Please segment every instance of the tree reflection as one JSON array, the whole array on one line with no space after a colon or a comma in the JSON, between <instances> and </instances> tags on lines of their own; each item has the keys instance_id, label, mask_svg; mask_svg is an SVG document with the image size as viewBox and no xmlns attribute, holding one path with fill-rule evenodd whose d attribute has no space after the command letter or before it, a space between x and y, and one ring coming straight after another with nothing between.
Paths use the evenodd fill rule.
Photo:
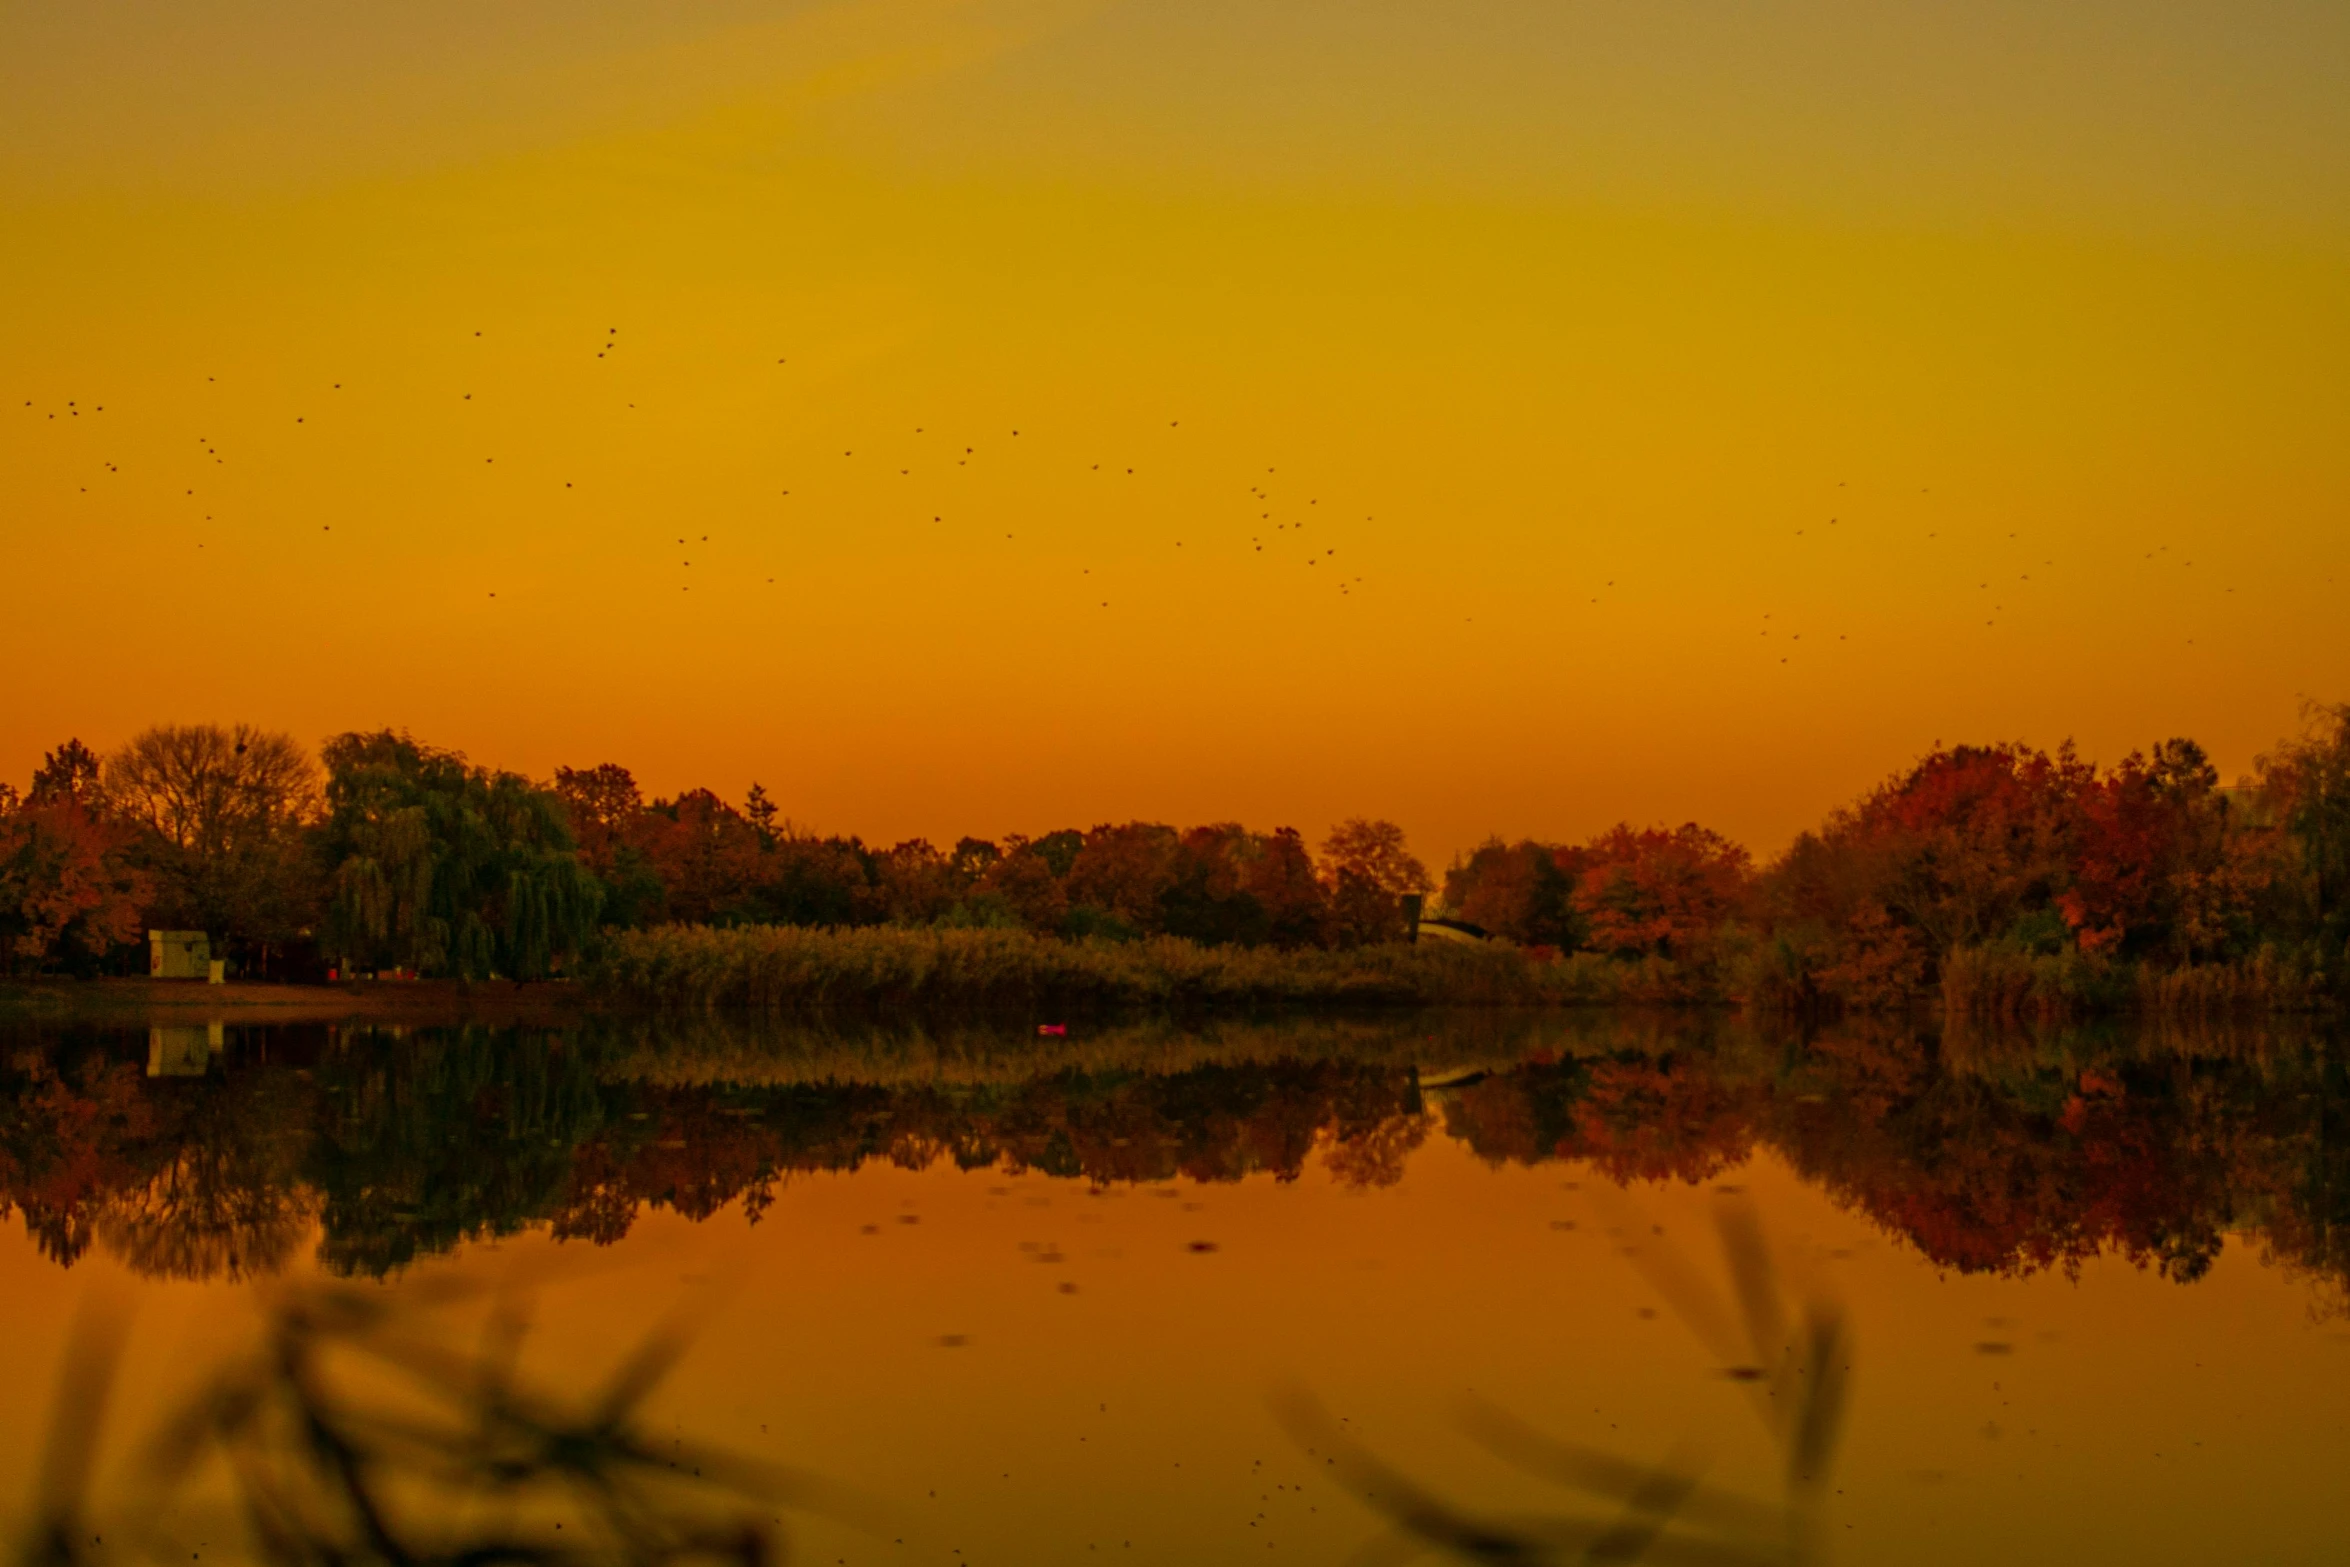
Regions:
<instances>
[{"instance_id":1,"label":"tree reflection","mask_svg":"<svg viewBox=\"0 0 2350 1567\"><path fill-rule=\"evenodd\" d=\"M405 1037L378 1030L346 1032L319 1059L317 1127L304 1168L322 1203L321 1261L338 1273L380 1275L468 1240L511 1235L548 1219L569 1184L575 1153L604 1123L607 1107L591 1061L556 1036L472 1027L422 1031Z\"/></svg>"},{"instance_id":2,"label":"tree reflection","mask_svg":"<svg viewBox=\"0 0 2350 1567\"><path fill-rule=\"evenodd\" d=\"M1492 1021L1259 1027L1199 1035L1156 1026L1047 1048L998 1036L794 1038L669 1035L666 1051L637 1024L547 1032L504 1029L238 1031L205 1077L144 1077L137 1038L94 1031L18 1035L0 1079L0 1212L17 1209L44 1255L69 1265L96 1243L142 1274L192 1280L280 1271L311 1241L329 1271L376 1277L467 1241L542 1229L560 1239L612 1244L655 1209L701 1220L735 1207L756 1222L792 1178L865 1166L993 1168L1098 1184L1300 1179L1311 1166L1355 1189L1392 1185L1438 1131L1493 1164L1582 1163L1615 1184L1710 1181L1761 1147L1940 1266L1966 1271L2070 1270L2109 1252L2182 1282L2202 1277L2232 1233L2308 1278L2324 1304L2350 1300L2350 1154L2334 1131L2350 1111L2350 1079L2325 1041L2262 1030L1980 1033L1865 1022L1814 1035L1649 1019L1565 1023L1536 1036Z\"/></svg>"},{"instance_id":3,"label":"tree reflection","mask_svg":"<svg viewBox=\"0 0 2350 1567\"><path fill-rule=\"evenodd\" d=\"M99 1216L117 1194L147 1181L160 1155L157 1127L164 1109L145 1094L136 1069L90 1049L81 1041L67 1040L57 1057L20 1051L9 1076L4 1123L0 1123L0 1214L15 1206L43 1255L65 1265L78 1260L95 1240Z\"/></svg>"},{"instance_id":4,"label":"tree reflection","mask_svg":"<svg viewBox=\"0 0 2350 1567\"><path fill-rule=\"evenodd\" d=\"M1324 1163L1340 1185L1358 1189L1383 1188L1401 1183L1409 1156L1425 1142L1437 1120L1432 1114L1421 1113L1388 1115L1372 1127L1350 1136L1334 1131L1328 1136Z\"/></svg>"}]
</instances>

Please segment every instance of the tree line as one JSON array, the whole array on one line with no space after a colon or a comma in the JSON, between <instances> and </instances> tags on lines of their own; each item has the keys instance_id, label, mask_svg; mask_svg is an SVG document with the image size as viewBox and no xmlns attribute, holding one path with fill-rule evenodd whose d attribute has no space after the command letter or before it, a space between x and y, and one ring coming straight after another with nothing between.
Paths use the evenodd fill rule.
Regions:
<instances>
[{"instance_id":1,"label":"tree line","mask_svg":"<svg viewBox=\"0 0 2350 1567\"><path fill-rule=\"evenodd\" d=\"M159 725L102 757L75 739L48 753L23 795L0 783L0 962L11 972L101 973L139 967L147 928L205 930L243 973L284 972L289 962L360 972L534 979L576 968L605 932L665 925L1005 927L1070 938L1173 936L1205 944L1344 949L1409 936L1409 907L1432 883L1393 823L1353 818L1331 831L1316 854L1294 828L1259 834L1229 822L1185 829L1141 821L938 846L919 838L884 848L795 828L756 783L741 807L704 788L647 800L627 768L608 763L535 781L389 731L335 735L314 759L291 737L244 726Z\"/></svg>"},{"instance_id":2,"label":"tree line","mask_svg":"<svg viewBox=\"0 0 2350 1567\"><path fill-rule=\"evenodd\" d=\"M2170 739L2108 767L2019 744L1936 747L1757 869L1742 848L1703 828L1615 829L1581 844L1490 841L1447 871L1443 902L1458 916L1519 943L1657 966L1661 982L1786 1008L1879 1010L1937 993L1954 1012L1997 1015L2112 1010L2141 1000L2164 1010L2194 1010L2199 1002L2325 1001L2350 982L2350 705L2311 706L2304 732L2273 747L2231 788L2193 740Z\"/></svg>"},{"instance_id":3,"label":"tree line","mask_svg":"<svg viewBox=\"0 0 2350 1567\"><path fill-rule=\"evenodd\" d=\"M533 978L577 969L610 932L669 926L1004 928L1069 939L1179 938L1207 946L1353 950L1405 939L1431 879L1393 823L1354 818L1311 849L1297 830L1128 822L1026 836L876 846L796 828L757 784L739 806L704 788L648 800L627 769L611 762L534 781L388 731L335 735L314 758L289 737L243 726L156 726L102 758L74 740L49 753L23 796L0 784L0 961L13 971L109 972L136 967L144 928L204 929L246 973L269 973L302 956L349 971ZM1579 843L1491 840L1448 867L1438 908L1471 930L1602 975L1590 993L1651 1000L1738 999L1783 1010L1877 1010L1939 994L1954 1011L1992 1014L2103 1010L2149 993L2174 1010L2206 1001L2311 1002L2339 996L2350 973L2350 705L2320 707L2231 787L2192 740L2171 739L2107 767L2018 744L1936 747L1759 867L1744 848L1706 827L1617 827Z\"/></svg>"}]
</instances>

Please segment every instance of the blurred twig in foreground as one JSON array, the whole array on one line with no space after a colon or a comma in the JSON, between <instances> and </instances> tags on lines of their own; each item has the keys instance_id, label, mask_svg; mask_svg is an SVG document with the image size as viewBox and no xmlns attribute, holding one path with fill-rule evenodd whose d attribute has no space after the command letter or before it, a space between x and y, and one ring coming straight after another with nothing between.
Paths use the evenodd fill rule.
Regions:
<instances>
[{"instance_id":1,"label":"blurred twig in foreground","mask_svg":"<svg viewBox=\"0 0 2350 1567\"><path fill-rule=\"evenodd\" d=\"M1729 1308L1686 1261L1659 1240L1624 1248L1628 1257L1721 1363L1724 1374L1744 1386L1785 1464L1784 1495L1768 1501L1703 1484L1693 1455L1679 1451L1652 1465L1551 1438L1488 1404L1471 1409L1469 1432L1505 1463L1577 1494L1582 1504L1559 1513L1526 1517L1481 1517L1445 1501L1375 1457L1304 1394L1279 1402L1277 1412L1299 1445L1330 1458L1345 1484L1393 1525L1354 1557L1355 1567L1381 1567L1436 1553L1476 1562L1529 1564L1648 1562L1706 1567L1760 1567L1811 1562L1819 1555L1817 1511L1839 1439L1848 1386L1850 1342L1840 1311L1817 1295L1802 1302L1797 1322L1752 1208L1737 1202L1719 1211L1718 1228L1736 1302Z\"/></svg>"},{"instance_id":2,"label":"blurred twig in foreground","mask_svg":"<svg viewBox=\"0 0 2350 1567\"><path fill-rule=\"evenodd\" d=\"M527 1320L514 1298L493 1297L477 1347L448 1348L449 1306L478 1290L326 1286L285 1289L271 1305L258 1349L208 1381L147 1446L128 1527L102 1528L85 1514L90 1433L51 1468L42 1499L44 1517L26 1558L42 1567L131 1559L190 1561L189 1542L175 1533L211 1511L212 1475L225 1477L227 1525L241 1530L250 1559L276 1567L665 1567L692 1562L766 1564L787 1556L783 1507L854 1512L803 1476L726 1453L651 1437L638 1410L685 1348L685 1333L673 1326L648 1336L595 1395L575 1403L524 1385L517 1371ZM69 1373L64 1396L87 1399L76 1381Z\"/></svg>"}]
</instances>

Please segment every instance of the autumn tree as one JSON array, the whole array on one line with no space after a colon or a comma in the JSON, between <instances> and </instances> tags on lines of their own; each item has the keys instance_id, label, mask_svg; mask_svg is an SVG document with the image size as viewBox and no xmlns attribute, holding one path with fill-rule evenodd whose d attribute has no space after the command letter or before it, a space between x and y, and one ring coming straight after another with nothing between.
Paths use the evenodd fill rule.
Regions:
<instances>
[{"instance_id":1,"label":"autumn tree","mask_svg":"<svg viewBox=\"0 0 2350 1567\"><path fill-rule=\"evenodd\" d=\"M931 925L943 918L962 898L968 886L955 860L923 838L902 842L878 857L880 888L890 922L905 925Z\"/></svg>"},{"instance_id":2,"label":"autumn tree","mask_svg":"<svg viewBox=\"0 0 2350 1567\"><path fill-rule=\"evenodd\" d=\"M137 832L96 809L96 758L84 747L72 741L47 755L30 793L20 802L9 789L0 800L0 972L59 968L92 971L112 950L138 939L153 886L134 854Z\"/></svg>"},{"instance_id":3,"label":"autumn tree","mask_svg":"<svg viewBox=\"0 0 2350 1567\"><path fill-rule=\"evenodd\" d=\"M979 885L981 892L999 899L1026 928L1042 933L1059 932L1068 913L1068 896L1047 847L1015 834L1005 840L1000 856L983 871Z\"/></svg>"},{"instance_id":4,"label":"autumn tree","mask_svg":"<svg viewBox=\"0 0 2350 1567\"><path fill-rule=\"evenodd\" d=\"M2133 752L2109 772L2085 781L2079 793L2071 865L2055 903L2080 950L2182 962L2222 957L2242 942L2266 876L2231 840L2239 837L2215 769L2194 741L2174 739L2154 747L2150 755Z\"/></svg>"},{"instance_id":5,"label":"autumn tree","mask_svg":"<svg viewBox=\"0 0 2350 1567\"><path fill-rule=\"evenodd\" d=\"M103 765L98 755L77 738L70 738L55 750L45 753L43 762L32 777L27 803L38 805L74 802L96 805Z\"/></svg>"},{"instance_id":6,"label":"autumn tree","mask_svg":"<svg viewBox=\"0 0 2350 1567\"><path fill-rule=\"evenodd\" d=\"M106 758L102 778L107 806L177 848L205 855L231 853L243 844L299 823L317 799L317 773L306 753L292 737L240 724L231 729L203 724L151 726Z\"/></svg>"},{"instance_id":7,"label":"autumn tree","mask_svg":"<svg viewBox=\"0 0 2350 1567\"><path fill-rule=\"evenodd\" d=\"M1065 874L1065 890L1071 906L1071 921L1080 925L1081 932L1120 935L1155 932L1159 928L1161 896L1173 882L1179 835L1165 824L1138 822L1097 826L1084 833L1081 848Z\"/></svg>"},{"instance_id":8,"label":"autumn tree","mask_svg":"<svg viewBox=\"0 0 2350 1567\"><path fill-rule=\"evenodd\" d=\"M1449 868L1444 879L1444 908L1449 915L1520 944L1571 950L1582 944L1586 931L1573 897L1582 859L1578 850L1524 839L1512 845L1493 837Z\"/></svg>"},{"instance_id":9,"label":"autumn tree","mask_svg":"<svg viewBox=\"0 0 2350 1567\"><path fill-rule=\"evenodd\" d=\"M153 918L166 925L207 930L238 948L266 953L312 925L316 895L304 830L319 801L317 772L305 749L290 736L243 725L152 725L106 757L99 790L107 812L141 830L140 851L157 889Z\"/></svg>"},{"instance_id":10,"label":"autumn tree","mask_svg":"<svg viewBox=\"0 0 2350 1567\"><path fill-rule=\"evenodd\" d=\"M1235 944L1254 947L1267 939L1270 929L1265 907L1250 886L1251 872L1262 851L1262 841L1235 822L1187 829L1177 839L1166 885L1159 891L1157 927L1165 933L1208 945Z\"/></svg>"},{"instance_id":11,"label":"autumn tree","mask_svg":"<svg viewBox=\"0 0 2350 1567\"><path fill-rule=\"evenodd\" d=\"M551 789L563 806L582 861L601 877L610 873L619 850L630 841L644 808L643 796L629 769L610 762L590 768L557 767Z\"/></svg>"},{"instance_id":12,"label":"autumn tree","mask_svg":"<svg viewBox=\"0 0 2350 1567\"><path fill-rule=\"evenodd\" d=\"M1423 864L1408 853L1403 829L1388 821L1351 818L1334 827L1322 846L1320 877L1329 899L1333 939L1343 947L1406 939L1410 935L1402 899L1425 894L1432 884Z\"/></svg>"},{"instance_id":13,"label":"autumn tree","mask_svg":"<svg viewBox=\"0 0 2350 1567\"><path fill-rule=\"evenodd\" d=\"M1862 803L1858 829L1881 837L1891 852L1886 904L1913 920L1939 951L2000 937L2023 915L2048 907L2069 882L2078 794L2094 774L2066 748L2052 756L2022 745L1968 746L1933 753L1903 777Z\"/></svg>"},{"instance_id":14,"label":"autumn tree","mask_svg":"<svg viewBox=\"0 0 2350 1567\"><path fill-rule=\"evenodd\" d=\"M615 763L605 763L592 768L557 767L551 789L563 807L581 859L603 886L600 919L608 926L634 928L656 923L667 917L667 890L645 847L648 831L645 802L630 770Z\"/></svg>"},{"instance_id":15,"label":"autumn tree","mask_svg":"<svg viewBox=\"0 0 2350 1567\"><path fill-rule=\"evenodd\" d=\"M1896 1006L1935 982L1940 966L1954 949L1997 939L2067 940L2067 928L2056 901L2070 886L2078 852L2084 793L2096 786L2096 771L2063 750L2054 756L2020 745L1941 747L1799 839L1761 879L1755 898L1763 919L1801 974L1794 983L1850 1005Z\"/></svg>"},{"instance_id":16,"label":"autumn tree","mask_svg":"<svg viewBox=\"0 0 2350 1567\"><path fill-rule=\"evenodd\" d=\"M994 841L966 835L957 841L950 855L951 868L959 884L967 888L976 887L1003 856L1003 851Z\"/></svg>"},{"instance_id":17,"label":"autumn tree","mask_svg":"<svg viewBox=\"0 0 2350 1567\"><path fill-rule=\"evenodd\" d=\"M711 790L696 788L648 806L636 825L636 843L664 890L664 918L688 923L732 924L755 918L756 891L769 873L771 856L756 825Z\"/></svg>"},{"instance_id":18,"label":"autumn tree","mask_svg":"<svg viewBox=\"0 0 2350 1567\"><path fill-rule=\"evenodd\" d=\"M2322 975L2350 932L2350 910L2337 910L2335 891L2350 875L2338 849L2350 821L2350 722L2340 709L2317 709L2309 734L2262 759L2254 787L2225 792L2207 755L2194 742L2172 738L2102 770L2061 749L2052 755L2019 745L1940 748L1794 844L1761 880L1757 903L1784 966L1803 971L1797 985L1853 1006L1892 1005L1930 986L1954 953L1981 949L2007 963L2062 955L2173 966L2243 958L2267 943L2310 960Z\"/></svg>"},{"instance_id":19,"label":"autumn tree","mask_svg":"<svg viewBox=\"0 0 2350 1567\"><path fill-rule=\"evenodd\" d=\"M1301 834L1293 827L1282 827L1257 842L1255 854L1246 869L1244 887L1263 912L1265 939L1271 945L1286 949L1322 946L1329 940L1330 902Z\"/></svg>"},{"instance_id":20,"label":"autumn tree","mask_svg":"<svg viewBox=\"0 0 2350 1567\"><path fill-rule=\"evenodd\" d=\"M1629 956L1651 955L1683 960L1705 957L1718 933L1740 906L1751 867L1746 850L1717 833L1690 822L1676 829L1617 827L1591 841L1582 852L1584 866L1573 895L1574 906L1588 930L1588 944L1598 950Z\"/></svg>"},{"instance_id":21,"label":"autumn tree","mask_svg":"<svg viewBox=\"0 0 2350 1567\"><path fill-rule=\"evenodd\" d=\"M770 923L812 926L848 926L878 923L886 917L886 903L878 875L878 858L855 838L790 835L780 837L759 868L759 881L749 894L746 917Z\"/></svg>"}]
</instances>

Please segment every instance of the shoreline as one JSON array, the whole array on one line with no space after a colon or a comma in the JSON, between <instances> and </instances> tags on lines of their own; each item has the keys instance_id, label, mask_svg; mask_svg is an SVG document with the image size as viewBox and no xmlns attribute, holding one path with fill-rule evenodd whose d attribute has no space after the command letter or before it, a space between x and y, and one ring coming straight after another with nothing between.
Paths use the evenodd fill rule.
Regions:
<instances>
[{"instance_id":1,"label":"shoreline","mask_svg":"<svg viewBox=\"0 0 2350 1567\"><path fill-rule=\"evenodd\" d=\"M662 1005L587 982L435 979L296 983L105 977L93 979L53 978L0 981L0 1024L159 1026L347 1023L422 1026L473 1024L557 1027L595 1019L665 1019L684 1026L766 1027L779 1023L850 1025L938 1023L948 1018L1027 1031L1035 997L1008 1008L1002 998L983 998L962 1006L846 1004L770 1007L714 1003ZM1054 1016L1095 1024L1174 1014L1200 1024L1262 1021L1269 1017L1346 1023L1439 1011L1570 1014L1658 1009L1539 1001L1480 1005L1319 998L1242 1004L1230 1000L1202 1005L1099 1004L1045 1009Z\"/></svg>"}]
</instances>

